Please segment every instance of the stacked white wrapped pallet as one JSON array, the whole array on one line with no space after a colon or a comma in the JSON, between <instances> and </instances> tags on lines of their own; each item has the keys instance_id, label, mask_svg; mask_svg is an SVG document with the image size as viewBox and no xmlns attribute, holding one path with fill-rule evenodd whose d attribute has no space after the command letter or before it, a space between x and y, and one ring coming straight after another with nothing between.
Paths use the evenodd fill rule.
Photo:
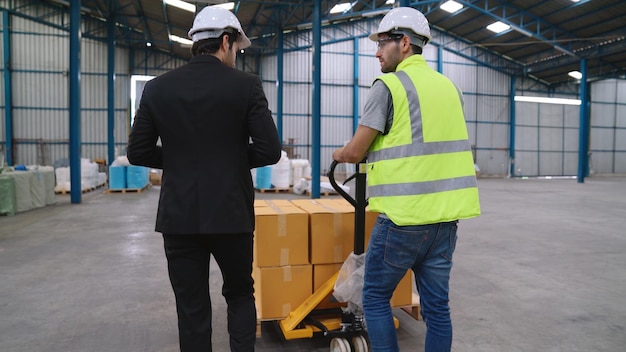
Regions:
<instances>
[{"instance_id":1,"label":"stacked white wrapped pallet","mask_svg":"<svg viewBox=\"0 0 626 352\"><path fill-rule=\"evenodd\" d=\"M81 191L83 191L97 188L101 184L99 180L98 164L95 163L85 158L81 158ZM62 192L67 192L71 191L70 171L70 167L57 167L55 170L56 183L55 188L55 192L59 193Z\"/></svg>"},{"instance_id":2,"label":"stacked white wrapped pallet","mask_svg":"<svg viewBox=\"0 0 626 352\"><path fill-rule=\"evenodd\" d=\"M285 189L290 187L290 178L291 164L286 152L282 150L280 160L275 164L271 166L271 183L275 189L276 188Z\"/></svg>"}]
</instances>

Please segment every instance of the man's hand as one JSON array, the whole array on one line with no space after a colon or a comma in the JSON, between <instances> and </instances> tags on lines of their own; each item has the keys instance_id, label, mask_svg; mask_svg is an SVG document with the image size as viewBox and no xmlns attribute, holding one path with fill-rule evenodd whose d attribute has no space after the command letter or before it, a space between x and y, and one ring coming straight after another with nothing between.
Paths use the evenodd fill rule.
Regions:
<instances>
[{"instance_id":1,"label":"man's hand","mask_svg":"<svg viewBox=\"0 0 626 352\"><path fill-rule=\"evenodd\" d=\"M369 127L359 125L355 134L351 140L343 147L336 149L333 153L333 160L342 163L357 163L363 160L373 141L380 132Z\"/></svg>"},{"instance_id":2,"label":"man's hand","mask_svg":"<svg viewBox=\"0 0 626 352\"><path fill-rule=\"evenodd\" d=\"M334 151L332 156L334 160L340 163L342 163L344 162L343 157L343 151L345 147L340 147L342 148L339 148Z\"/></svg>"}]
</instances>

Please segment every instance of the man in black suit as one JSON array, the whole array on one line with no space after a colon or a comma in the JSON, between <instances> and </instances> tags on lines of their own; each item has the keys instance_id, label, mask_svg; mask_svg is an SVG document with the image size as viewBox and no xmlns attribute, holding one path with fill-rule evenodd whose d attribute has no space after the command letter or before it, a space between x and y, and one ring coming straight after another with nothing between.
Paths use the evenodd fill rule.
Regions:
<instances>
[{"instance_id":1,"label":"man in black suit","mask_svg":"<svg viewBox=\"0 0 626 352\"><path fill-rule=\"evenodd\" d=\"M206 6L196 17L188 35L193 39L192 57L189 63L149 81L145 86L129 139L127 157L132 164L164 169L155 230L163 234L169 274L176 300L181 352L211 351L211 306L208 281L210 255L213 255L221 270L224 281L222 291L227 303L228 327L231 351L254 351L256 319L252 273L254 217L254 193L250 169L276 163L281 155L281 146L259 77L234 69L236 52L251 45L237 19L230 11ZM156 144L160 137L162 147Z\"/></svg>"}]
</instances>

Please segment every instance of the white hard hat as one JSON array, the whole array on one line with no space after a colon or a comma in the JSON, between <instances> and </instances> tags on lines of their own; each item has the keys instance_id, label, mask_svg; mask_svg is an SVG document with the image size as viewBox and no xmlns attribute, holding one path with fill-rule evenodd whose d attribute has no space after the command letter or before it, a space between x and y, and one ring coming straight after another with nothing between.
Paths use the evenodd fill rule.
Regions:
<instances>
[{"instance_id":1,"label":"white hard hat","mask_svg":"<svg viewBox=\"0 0 626 352\"><path fill-rule=\"evenodd\" d=\"M416 43L412 40L411 44L414 44L423 47L426 43L432 39L428 21L424 15L419 11L413 8L407 7L399 7L391 10L384 16L379 25L377 32L370 35L369 38L373 41L377 41L379 38L379 34L391 32L402 33L407 35L410 37L414 37L408 33L405 32L409 31L416 36L427 38L424 42L420 40Z\"/></svg>"},{"instance_id":2,"label":"white hard hat","mask_svg":"<svg viewBox=\"0 0 626 352\"><path fill-rule=\"evenodd\" d=\"M192 28L188 32L189 37L195 42L203 39L212 38L217 38L229 28L235 29L241 36L239 40L240 44L240 49L245 49L252 44L244 32L238 19L232 12L223 8L211 6L207 6L200 11L195 17Z\"/></svg>"}]
</instances>

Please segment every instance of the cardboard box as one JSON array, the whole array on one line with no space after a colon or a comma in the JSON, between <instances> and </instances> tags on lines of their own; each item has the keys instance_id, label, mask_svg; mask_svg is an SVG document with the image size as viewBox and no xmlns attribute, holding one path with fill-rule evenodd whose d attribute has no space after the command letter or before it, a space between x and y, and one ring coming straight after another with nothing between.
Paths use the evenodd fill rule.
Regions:
<instances>
[{"instance_id":1,"label":"cardboard box","mask_svg":"<svg viewBox=\"0 0 626 352\"><path fill-rule=\"evenodd\" d=\"M354 240L354 210L351 206L347 207L330 199L299 199L290 201L297 206L306 211L309 215L309 241L310 245L309 256L311 264L321 264L342 263L353 250Z\"/></svg>"},{"instance_id":2,"label":"cardboard box","mask_svg":"<svg viewBox=\"0 0 626 352\"><path fill-rule=\"evenodd\" d=\"M291 207L296 206L293 204L288 200L274 199L276 200L267 200L255 199L254 202L254 206L255 208L260 207L279 206L280 207L285 206L289 207L290 205Z\"/></svg>"},{"instance_id":3,"label":"cardboard box","mask_svg":"<svg viewBox=\"0 0 626 352\"><path fill-rule=\"evenodd\" d=\"M413 273L410 269L400 282L395 290L391 300L392 307L408 306L412 304L413 282ZM369 211L366 207L364 238L364 247L366 252L367 249L372 230L376 223L379 213ZM314 290L320 286L315 286L317 281L316 280L322 281L319 285L323 284L324 274L327 280L335 271L323 274L323 270L316 265L314 267ZM341 209L351 209L354 214L354 207L349 202L342 198L338 198L336 199L329 199L323 201L336 203ZM354 222L349 230L354 234ZM337 271L341 269L341 264L339 264ZM353 251L353 247L351 247L351 251ZM316 269L318 270L316 275Z\"/></svg>"},{"instance_id":4,"label":"cardboard box","mask_svg":"<svg viewBox=\"0 0 626 352\"><path fill-rule=\"evenodd\" d=\"M254 267L255 295L258 319L281 319L285 318L302 303L312 295L312 265L300 265L296 266L268 267L264 268Z\"/></svg>"},{"instance_id":5,"label":"cardboard box","mask_svg":"<svg viewBox=\"0 0 626 352\"><path fill-rule=\"evenodd\" d=\"M255 216L254 257L254 265L260 267L267 267L309 264L308 254L309 250L308 241L308 214L288 201L272 200L267 200L255 207Z\"/></svg>"},{"instance_id":6,"label":"cardboard box","mask_svg":"<svg viewBox=\"0 0 626 352\"><path fill-rule=\"evenodd\" d=\"M408 306L412 305L413 283L413 270L408 270L404 277L399 283L391 299L391 306L394 307Z\"/></svg>"},{"instance_id":7,"label":"cardboard box","mask_svg":"<svg viewBox=\"0 0 626 352\"><path fill-rule=\"evenodd\" d=\"M364 235L364 247L366 251L370 239L372 230L376 223L379 213L370 211L366 208L365 218ZM337 203L339 207L342 207L342 209L350 209L354 214L354 207L346 200L342 198L337 198L327 200ZM351 229L351 232L354 233L354 224Z\"/></svg>"},{"instance_id":8,"label":"cardboard box","mask_svg":"<svg viewBox=\"0 0 626 352\"><path fill-rule=\"evenodd\" d=\"M153 185L161 185L162 181L162 170L158 169L150 169L149 176L149 182Z\"/></svg>"},{"instance_id":9,"label":"cardboard box","mask_svg":"<svg viewBox=\"0 0 626 352\"><path fill-rule=\"evenodd\" d=\"M317 291L328 279L336 273L339 272L343 264L344 263L336 263L332 264L319 264L313 265L313 292ZM324 309L342 307L347 305L346 303L333 301L335 300L331 298L332 292L320 302L316 308L317 309Z\"/></svg>"}]
</instances>

